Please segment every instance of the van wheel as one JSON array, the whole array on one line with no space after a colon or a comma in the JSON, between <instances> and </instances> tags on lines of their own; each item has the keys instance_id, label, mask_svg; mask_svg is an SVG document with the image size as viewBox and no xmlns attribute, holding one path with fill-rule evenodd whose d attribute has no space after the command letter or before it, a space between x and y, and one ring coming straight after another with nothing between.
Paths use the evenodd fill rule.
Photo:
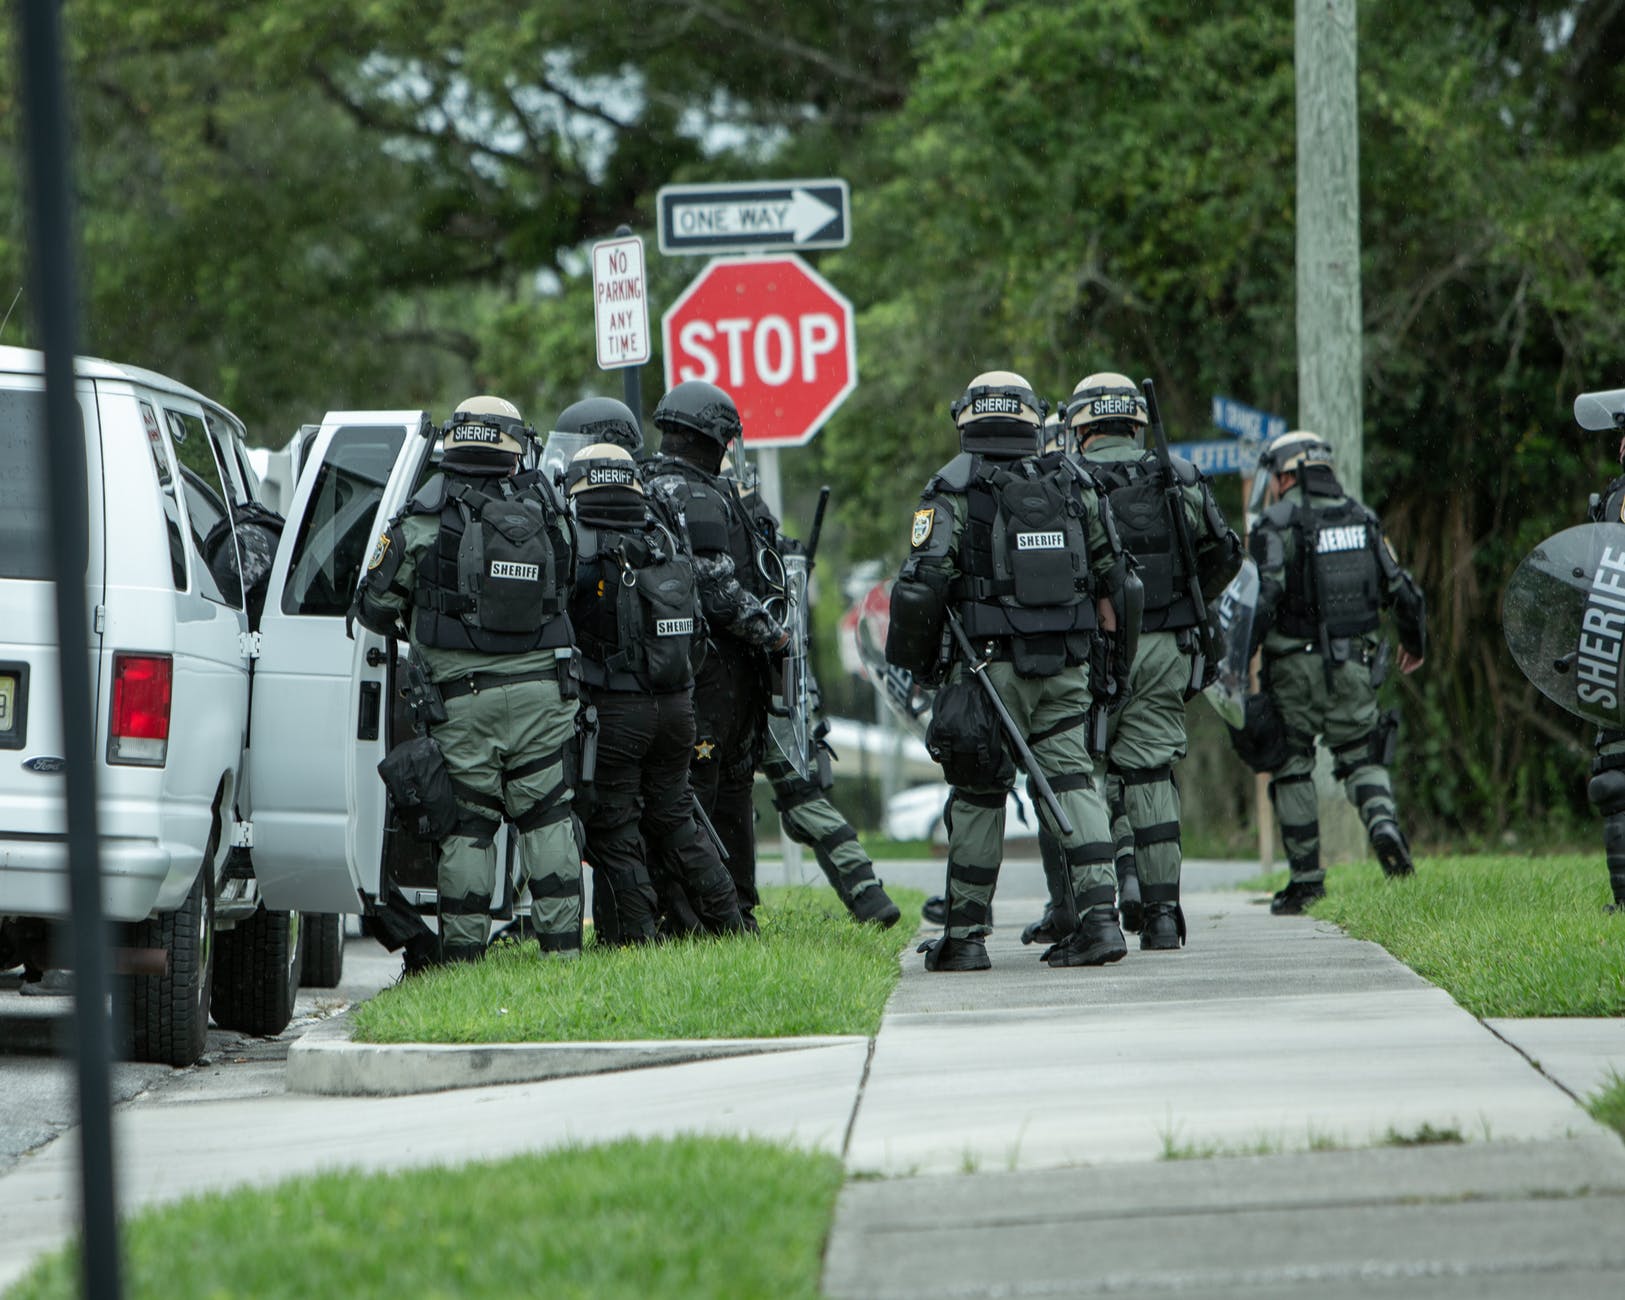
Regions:
<instances>
[{"instance_id":1,"label":"van wheel","mask_svg":"<svg viewBox=\"0 0 1625 1300\"><path fill-rule=\"evenodd\" d=\"M262 905L247 919L218 934L216 959L213 974L213 1017L220 1027L261 1036L279 1035L292 1019L300 978L300 913L267 909Z\"/></svg>"},{"instance_id":2,"label":"van wheel","mask_svg":"<svg viewBox=\"0 0 1625 1300\"><path fill-rule=\"evenodd\" d=\"M338 986L342 977L345 939L343 925L343 917L339 914L303 914L302 921L303 962L301 983L304 987L330 989Z\"/></svg>"},{"instance_id":3,"label":"van wheel","mask_svg":"<svg viewBox=\"0 0 1625 1300\"><path fill-rule=\"evenodd\" d=\"M183 1067L195 1063L204 1052L210 1007L211 971L214 954L213 927L215 894L211 859L208 855L180 909L130 926L128 933L132 948L160 948L167 953L168 968L164 976L128 976L122 987L131 1033L131 1055L134 1060Z\"/></svg>"}]
</instances>

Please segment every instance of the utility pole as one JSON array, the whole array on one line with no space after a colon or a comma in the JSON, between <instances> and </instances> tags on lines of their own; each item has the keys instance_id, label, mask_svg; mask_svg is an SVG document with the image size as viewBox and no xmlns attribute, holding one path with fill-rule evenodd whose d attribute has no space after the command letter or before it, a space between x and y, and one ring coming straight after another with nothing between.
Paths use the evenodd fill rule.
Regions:
<instances>
[{"instance_id":1,"label":"utility pole","mask_svg":"<svg viewBox=\"0 0 1625 1300\"><path fill-rule=\"evenodd\" d=\"M1296 314L1300 427L1317 432L1333 446L1340 480L1357 497L1362 488L1362 316L1360 258L1356 0L1296 0L1295 49L1297 143Z\"/></svg>"},{"instance_id":2,"label":"utility pole","mask_svg":"<svg viewBox=\"0 0 1625 1300\"><path fill-rule=\"evenodd\" d=\"M1333 447L1338 476L1348 492L1358 498L1362 490L1363 357L1360 258L1356 0L1295 0L1295 60L1297 161L1296 308L1299 396L1298 427L1319 433ZM1323 748L1318 755L1315 782L1321 808L1321 852L1325 864L1365 856L1365 837L1357 815L1332 774L1330 756Z\"/></svg>"}]
</instances>

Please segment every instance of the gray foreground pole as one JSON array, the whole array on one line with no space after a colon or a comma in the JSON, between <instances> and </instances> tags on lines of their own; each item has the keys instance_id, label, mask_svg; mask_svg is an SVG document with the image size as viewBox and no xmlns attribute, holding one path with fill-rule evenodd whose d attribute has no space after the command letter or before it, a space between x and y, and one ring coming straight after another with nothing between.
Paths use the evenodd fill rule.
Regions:
<instances>
[{"instance_id":1,"label":"gray foreground pole","mask_svg":"<svg viewBox=\"0 0 1625 1300\"><path fill-rule=\"evenodd\" d=\"M111 1048L107 1011L108 956L99 877L94 726L88 682L91 678L86 607L86 495L84 433L75 395L76 309L72 192L59 0L23 0L18 9L19 46L26 124L31 296L44 355L47 447L40 450L48 471L63 724L70 901L68 964L75 972L74 1034L82 1140L80 1150L83 1286L92 1300L116 1300L121 1291L110 1098Z\"/></svg>"}]
</instances>

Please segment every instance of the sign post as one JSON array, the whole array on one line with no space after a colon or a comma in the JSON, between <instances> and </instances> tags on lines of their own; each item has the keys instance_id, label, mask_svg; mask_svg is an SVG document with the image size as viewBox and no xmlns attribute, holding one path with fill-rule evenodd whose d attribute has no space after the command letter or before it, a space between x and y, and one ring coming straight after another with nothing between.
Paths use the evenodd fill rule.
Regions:
<instances>
[{"instance_id":1,"label":"sign post","mask_svg":"<svg viewBox=\"0 0 1625 1300\"><path fill-rule=\"evenodd\" d=\"M649 361L651 352L643 242L624 224L616 230L616 238L599 242L592 247L597 364L601 370L622 369L624 401L642 427L640 367Z\"/></svg>"}]
</instances>

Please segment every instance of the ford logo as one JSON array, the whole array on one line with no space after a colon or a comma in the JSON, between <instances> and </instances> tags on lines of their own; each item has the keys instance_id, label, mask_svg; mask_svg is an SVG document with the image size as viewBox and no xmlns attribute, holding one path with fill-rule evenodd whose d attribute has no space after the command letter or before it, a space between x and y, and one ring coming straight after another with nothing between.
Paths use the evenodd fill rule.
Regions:
<instances>
[{"instance_id":1,"label":"ford logo","mask_svg":"<svg viewBox=\"0 0 1625 1300\"><path fill-rule=\"evenodd\" d=\"M22 764L25 770L42 774L56 774L65 771L67 761L63 758L54 756L39 756L28 760Z\"/></svg>"}]
</instances>

